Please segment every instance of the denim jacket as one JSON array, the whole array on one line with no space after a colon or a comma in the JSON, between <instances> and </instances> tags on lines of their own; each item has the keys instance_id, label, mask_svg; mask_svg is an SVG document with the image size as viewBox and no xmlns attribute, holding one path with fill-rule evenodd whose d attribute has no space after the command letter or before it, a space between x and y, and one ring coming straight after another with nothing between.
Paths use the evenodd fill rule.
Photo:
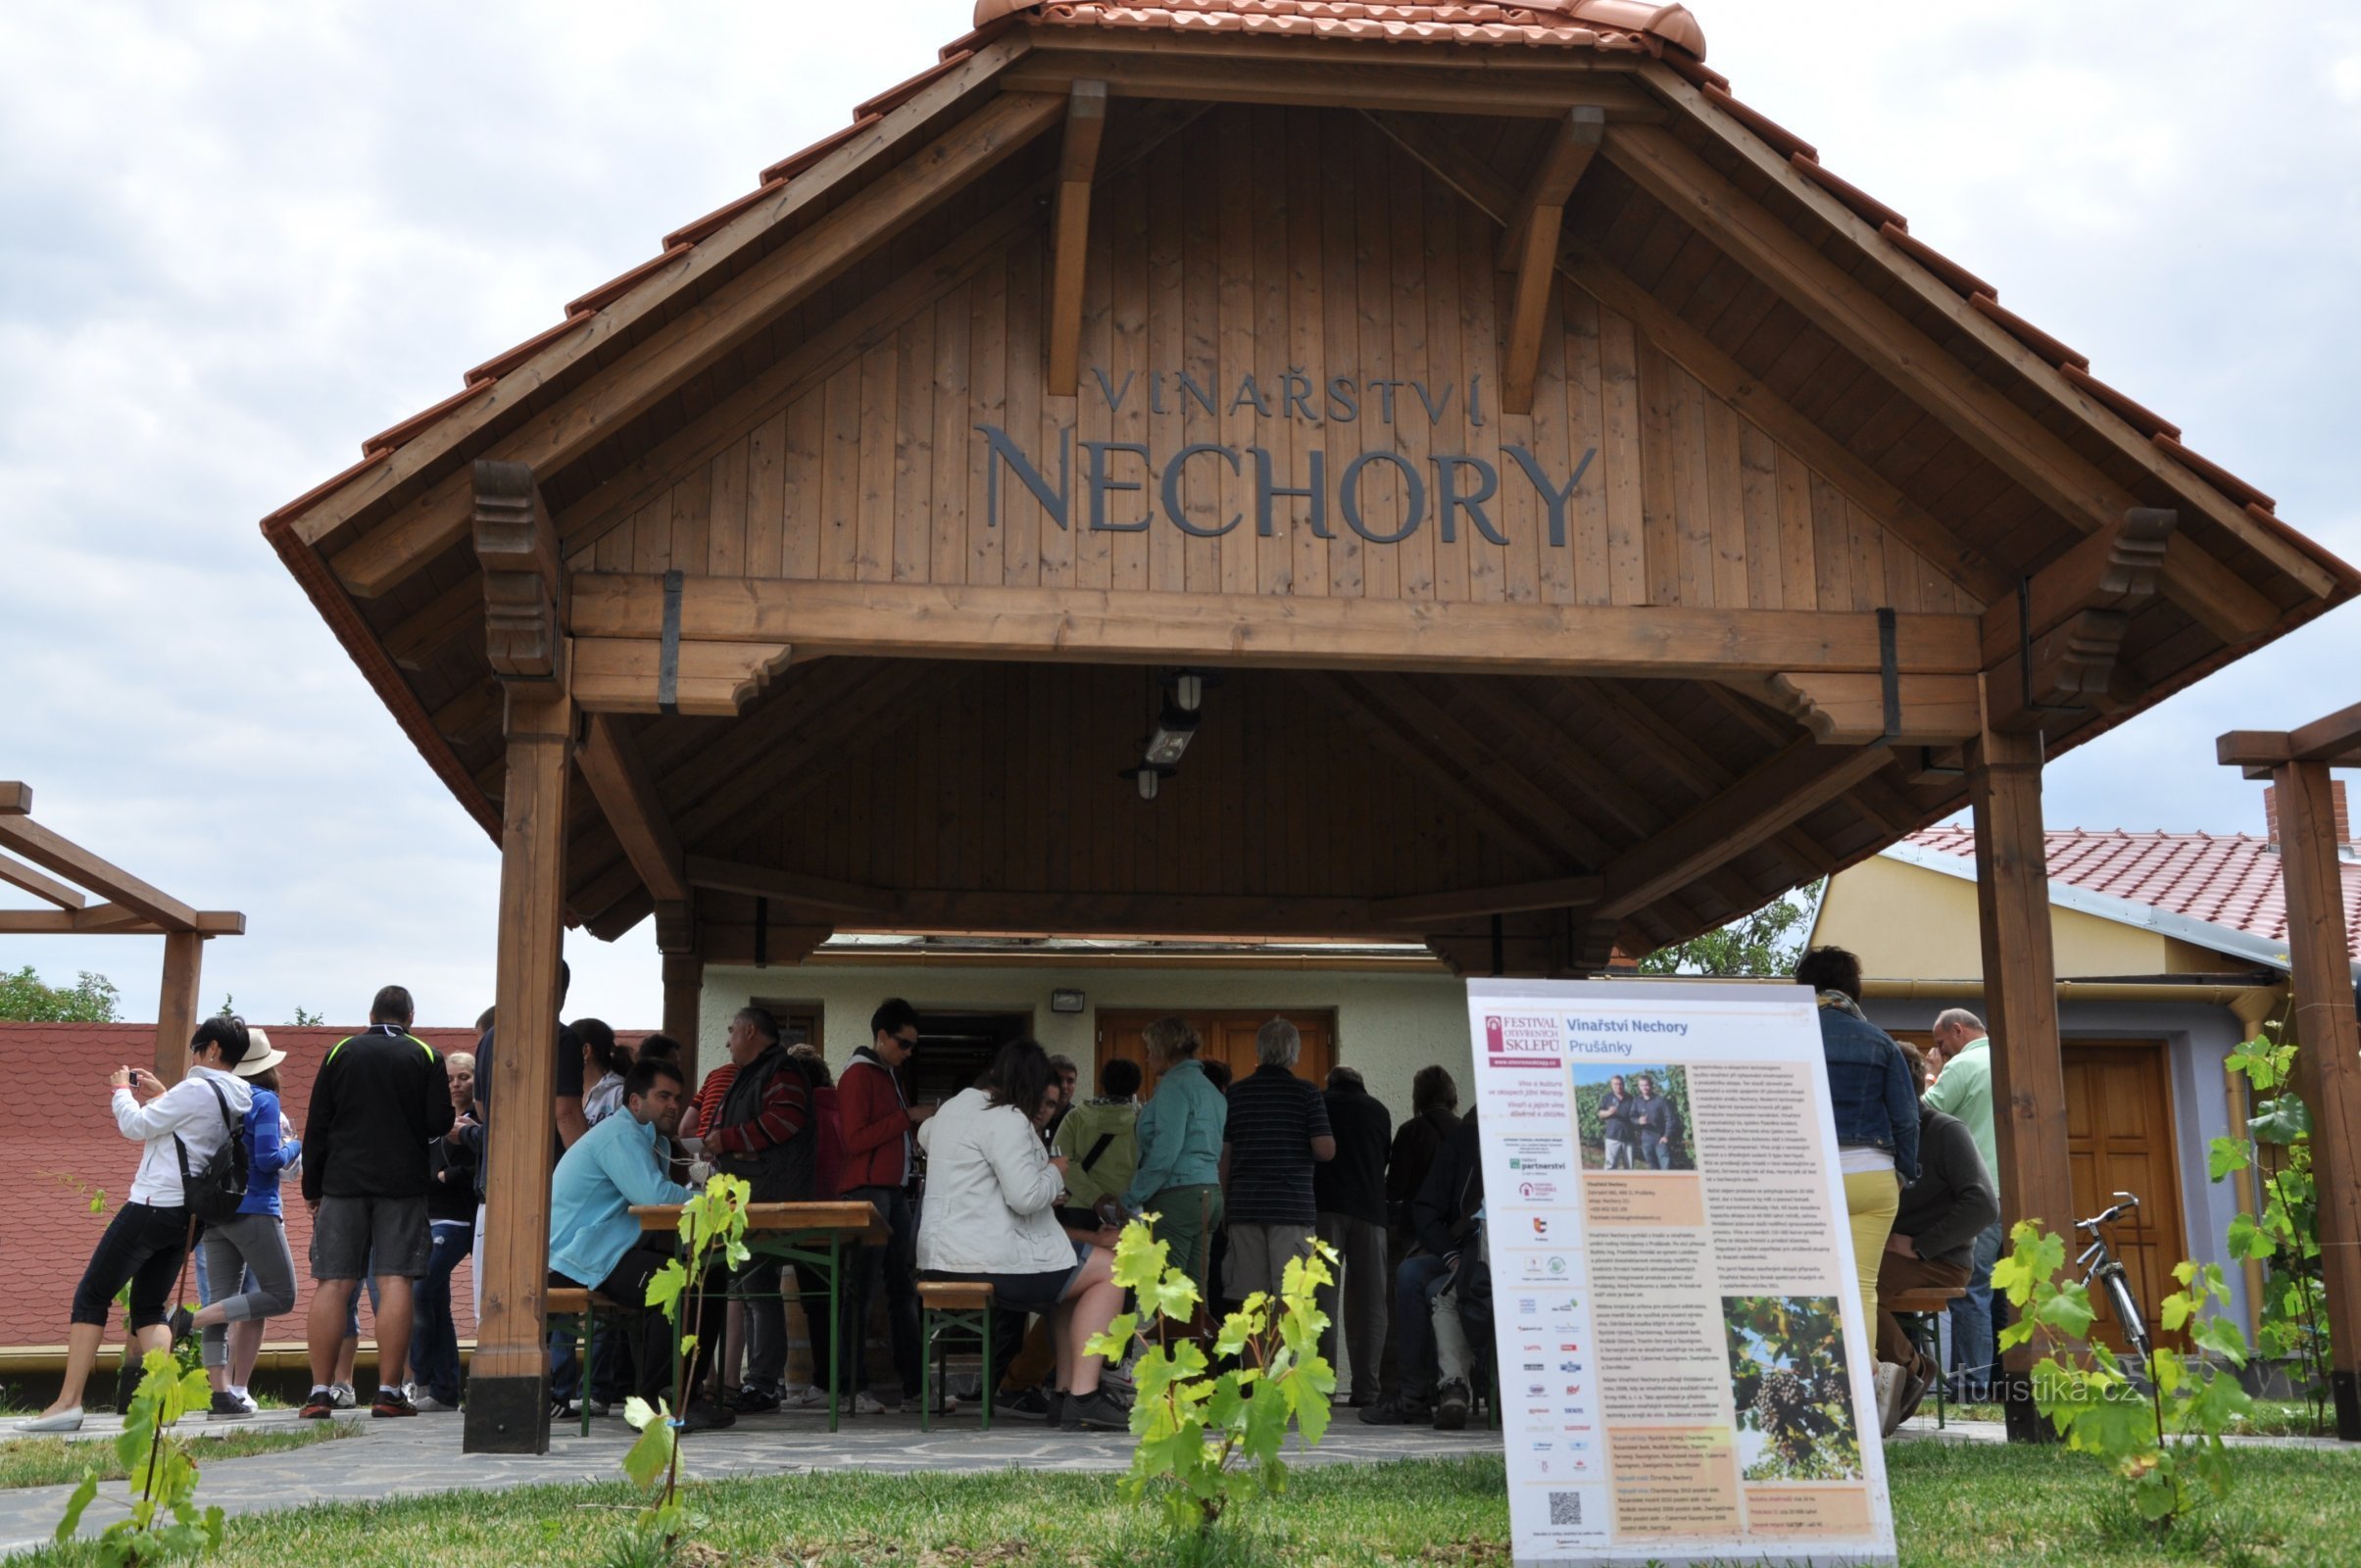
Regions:
<instances>
[{"instance_id":1,"label":"denim jacket","mask_svg":"<svg viewBox=\"0 0 2361 1568\"><path fill-rule=\"evenodd\" d=\"M1907 1065L1894 1040L1866 1020L1852 1001L1837 992L1822 992L1817 1014L1821 1031L1839 1145L1874 1148L1893 1153L1897 1173L1905 1184L1918 1179L1919 1111Z\"/></svg>"}]
</instances>

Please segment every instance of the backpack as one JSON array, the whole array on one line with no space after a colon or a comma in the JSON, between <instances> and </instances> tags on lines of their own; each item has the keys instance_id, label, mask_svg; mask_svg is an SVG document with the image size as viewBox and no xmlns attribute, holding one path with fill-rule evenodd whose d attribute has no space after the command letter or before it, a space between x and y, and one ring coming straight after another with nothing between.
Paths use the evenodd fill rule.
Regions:
<instances>
[{"instance_id":1,"label":"backpack","mask_svg":"<svg viewBox=\"0 0 2361 1568\"><path fill-rule=\"evenodd\" d=\"M248 1192L249 1154L242 1129L232 1115L221 1086L207 1080L221 1112L225 1136L222 1145L207 1160L203 1168L191 1174L186 1146L176 1134L174 1140L185 1205L197 1222L220 1223L239 1213Z\"/></svg>"}]
</instances>

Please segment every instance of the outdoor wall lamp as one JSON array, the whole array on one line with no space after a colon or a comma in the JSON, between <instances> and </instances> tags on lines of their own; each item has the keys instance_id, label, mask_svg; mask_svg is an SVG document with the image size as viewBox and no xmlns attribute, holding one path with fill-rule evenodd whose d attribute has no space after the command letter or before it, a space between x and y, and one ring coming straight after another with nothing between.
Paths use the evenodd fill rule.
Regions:
<instances>
[{"instance_id":1,"label":"outdoor wall lamp","mask_svg":"<svg viewBox=\"0 0 2361 1568\"><path fill-rule=\"evenodd\" d=\"M1167 692L1155 725L1144 743L1144 764L1124 771L1121 775L1136 780L1142 800L1155 800L1161 779L1172 775L1200 726L1202 701L1209 679L1198 671L1182 670L1166 677Z\"/></svg>"},{"instance_id":2,"label":"outdoor wall lamp","mask_svg":"<svg viewBox=\"0 0 2361 1568\"><path fill-rule=\"evenodd\" d=\"M1135 779L1140 798L1145 801L1154 801L1156 797L1161 779L1177 772L1175 766L1146 763L1139 766L1123 770L1118 776Z\"/></svg>"}]
</instances>

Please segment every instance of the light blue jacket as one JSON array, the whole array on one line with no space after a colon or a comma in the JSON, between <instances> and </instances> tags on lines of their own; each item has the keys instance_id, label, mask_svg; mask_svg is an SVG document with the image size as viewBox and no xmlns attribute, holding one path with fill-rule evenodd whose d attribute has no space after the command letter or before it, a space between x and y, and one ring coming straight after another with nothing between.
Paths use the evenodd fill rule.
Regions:
<instances>
[{"instance_id":1,"label":"light blue jacket","mask_svg":"<svg viewBox=\"0 0 2361 1568\"><path fill-rule=\"evenodd\" d=\"M634 1205L682 1203L693 1196L692 1190L666 1179L659 1162L656 1126L639 1121L625 1110L604 1118L564 1153L555 1171L550 1216L550 1270L593 1289L604 1282L642 1235L639 1223L627 1210Z\"/></svg>"},{"instance_id":2,"label":"light blue jacket","mask_svg":"<svg viewBox=\"0 0 2361 1568\"><path fill-rule=\"evenodd\" d=\"M1141 1213L1157 1194L1171 1187L1216 1184L1219 1180L1219 1156L1226 1129L1226 1102L1195 1058L1184 1058L1164 1073L1136 1118L1137 1161L1132 1180L1121 1200L1128 1212Z\"/></svg>"}]
</instances>

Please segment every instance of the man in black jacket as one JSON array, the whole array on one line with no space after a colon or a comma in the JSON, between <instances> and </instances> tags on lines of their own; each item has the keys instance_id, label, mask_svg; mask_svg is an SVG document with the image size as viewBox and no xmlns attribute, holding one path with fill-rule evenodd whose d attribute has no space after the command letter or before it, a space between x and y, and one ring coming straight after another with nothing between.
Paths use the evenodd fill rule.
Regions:
<instances>
[{"instance_id":1,"label":"man in black jacket","mask_svg":"<svg viewBox=\"0 0 2361 1568\"><path fill-rule=\"evenodd\" d=\"M1432 1323L1432 1300L1452 1285L1464 1250L1477 1240L1484 1198L1477 1114L1464 1117L1446 1143L1410 1206L1418 1250L1397 1266L1393 1323L1402 1387L1360 1417L1370 1424L1412 1424L1431 1419L1448 1431L1465 1423L1469 1394L1463 1383L1446 1390L1442 1401L1436 1396L1440 1369Z\"/></svg>"},{"instance_id":2,"label":"man in black jacket","mask_svg":"<svg viewBox=\"0 0 2361 1568\"><path fill-rule=\"evenodd\" d=\"M305 1419L327 1419L333 1410L330 1390L349 1304L364 1274L375 1276L379 1388L371 1413L382 1418L418 1414L403 1389L413 1323L412 1281L426 1272L431 1249L427 1202L431 1183L429 1146L449 1132L455 1122L446 1065L432 1049L409 1033L415 1006L406 988L387 985L372 1002L369 1028L332 1047L315 1081L304 1135L303 1196L315 1214L310 1262L317 1287L307 1321L314 1388L301 1413Z\"/></svg>"},{"instance_id":3,"label":"man in black jacket","mask_svg":"<svg viewBox=\"0 0 2361 1568\"><path fill-rule=\"evenodd\" d=\"M1365 1407L1378 1402L1380 1366L1387 1330L1387 1298L1393 1271L1388 1267L1385 1174L1392 1130L1388 1107L1367 1092L1362 1075L1353 1067L1340 1066L1331 1069L1324 1098L1337 1152L1332 1159L1312 1167L1318 1238L1338 1250L1342 1278L1321 1291L1321 1309L1330 1321L1322 1339L1322 1356L1335 1365L1341 1326L1352 1363L1351 1404Z\"/></svg>"},{"instance_id":4,"label":"man in black jacket","mask_svg":"<svg viewBox=\"0 0 2361 1568\"><path fill-rule=\"evenodd\" d=\"M1888 1436L1913 1413L1940 1369L1917 1349L1893 1311L1882 1306L1897 1293L1930 1289L1964 1290L1970 1278L1973 1246L1980 1233L1998 1222L1999 1210L1994 1186L1966 1123L1927 1105L1920 1100L1919 1178L1905 1186L1878 1271L1879 1318L1876 1328L1882 1420ZM1900 1046L1915 1085L1926 1082L1923 1064L1912 1045Z\"/></svg>"}]
</instances>

